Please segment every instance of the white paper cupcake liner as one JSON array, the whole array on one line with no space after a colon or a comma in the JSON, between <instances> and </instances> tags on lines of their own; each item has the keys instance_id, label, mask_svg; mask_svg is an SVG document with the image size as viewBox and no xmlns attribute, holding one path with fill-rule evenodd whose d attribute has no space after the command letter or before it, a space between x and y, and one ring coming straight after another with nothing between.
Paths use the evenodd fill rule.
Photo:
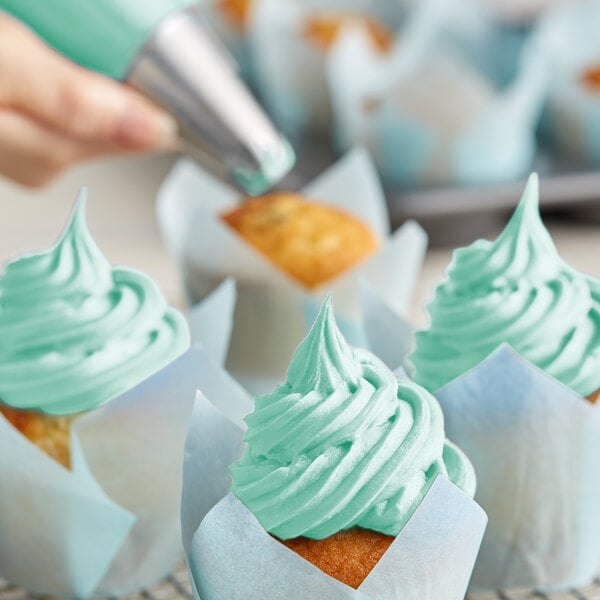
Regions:
<instances>
[{"instance_id":1,"label":"white paper cupcake liner","mask_svg":"<svg viewBox=\"0 0 600 600\"><path fill-rule=\"evenodd\" d=\"M184 483L181 514L183 542L195 597L204 600L278 600L282 598L306 599L323 598L330 600L354 599L369 600L462 600L486 523L486 516L479 506L445 478L438 477L416 511L379 562L357 591L330 577L272 538L243 504L228 492L230 483L228 467L243 453L243 417L252 407L251 398L225 378L218 389L213 388L218 405L213 404L202 393L198 394L190 425L184 459ZM228 418L222 412L220 406L228 407ZM238 408L232 411L231 398ZM220 376L209 377L212 382Z\"/></svg>"},{"instance_id":2,"label":"white paper cupcake liner","mask_svg":"<svg viewBox=\"0 0 600 600\"><path fill-rule=\"evenodd\" d=\"M387 59L375 54L358 31L346 31L331 52L328 67L328 77L337 130L336 139L342 149L357 143L364 144L371 152L386 183L391 186L415 186L427 184L477 184L511 179L523 175L530 166L536 147L534 131L541 112L550 72L548 63L538 51L538 38L534 34L523 48L514 78L500 89L497 85L503 74L490 71L508 42L496 34L494 21L481 9L481 4L470 0L427 0L420 3L403 32L403 41Z\"/></svg>"},{"instance_id":3,"label":"white paper cupcake liner","mask_svg":"<svg viewBox=\"0 0 600 600\"><path fill-rule=\"evenodd\" d=\"M33 445L0 415L0 577L34 592L68 597L115 596L154 583L170 571L181 556L179 508L182 476L181 459L196 387L201 383L202 363L211 360L201 346L196 346L139 385L104 405L77 418L71 426L71 470L67 470ZM229 335L226 313L231 314L234 288L230 281L217 294L222 307L200 305L195 311L195 322L213 323L200 335L218 356Z\"/></svg>"},{"instance_id":4,"label":"white paper cupcake liner","mask_svg":"<svg viewBox=\"0 0 600 600\"><path fill-rule=\"evenodd\" d=\"M330 291L334 292L335 305L344 331L355 343L365 337L359 309L361 285L367 284L399 312L407 312L426 247L426 235L416 223L408 222L391 236L385 200L375 171L365 151L354 150L300 192L308 197L338 207L354 215L370 227L381 241L380 249L367 260L313 291L303 288L246 243L220 219L220 214L237 206L240 200L237 192L223 185L188 161L179 163L161 188L158 201L158 219L166 242L179 261L191 301L199 301L226 277L235 277L237 286L237 298L233 332L227 365L229 371L254 393L265 391L284 376L294 350L306 332L314 306Z\"/></svg>"},{"instance_id":5,"label":"white paper cupcake liner","mask_svg":"<svg viewBox=\"0 0 600 600\"><path fill-rule=\"evenodd\" d=\"M436 392L445 416L447 436L467 454L474 465L477 477L476 500L490 517L470 587L476 590L523 588L553 590L567 589L588 583L596 576L600 562L600 477L596 475L600 457L600 409L537 368L514 352L509 346L503 345L483 362ZM411 348L412 340L406 320L389 309L382 311L380 301L363 304L372 315L368 319L371 351L384 353L391 343L386 331L396 331L399 349Z\"/></svg>"}]
</instances>

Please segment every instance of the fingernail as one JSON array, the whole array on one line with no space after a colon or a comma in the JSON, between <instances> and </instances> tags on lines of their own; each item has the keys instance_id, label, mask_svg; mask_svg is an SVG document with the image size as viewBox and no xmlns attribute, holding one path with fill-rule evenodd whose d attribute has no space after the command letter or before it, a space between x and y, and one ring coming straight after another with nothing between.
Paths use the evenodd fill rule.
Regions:
<instances>
[{"instance_id":1,"label":"fingernail","mask_svg":"<svg viewBox=\"0 0 600 600\"><path fill-rule=\"evenodd\" d=\"M178 138L178 127L175 119L165 112L153 110L138 106L130 106L123 116L117 129L117 142L121 145L133 149L170 149L177 146Z\"/></svg>"}]
</instances>

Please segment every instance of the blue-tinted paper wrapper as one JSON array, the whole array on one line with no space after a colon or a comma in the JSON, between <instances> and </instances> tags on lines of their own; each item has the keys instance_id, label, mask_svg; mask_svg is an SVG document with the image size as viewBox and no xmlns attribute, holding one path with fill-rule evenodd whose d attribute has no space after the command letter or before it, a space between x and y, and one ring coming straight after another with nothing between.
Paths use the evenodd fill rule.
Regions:
<instances>
[{"instance_id":1,"label":"blue-tinted paper wrapper","mask_svg":"<svg viewBox=\"0 0 600 600\"><path fill-rule=\"evenodd\" d=\"M68 597L115 596L152 584L169 573L181 556L179 507L182 478L181 458L196 389L200 382L204 363L221 360L227 347L235 290L230 280L190 316L196 339L203 339L213 358L199 346L195 346L152 377L101 407L76 418L71 427L71 469L67 470L33 445L0 415L0 577L36 593Z\"/></svg>"},{"instance_id":2,"label":"blue-tinted paper wrapper","mask_svg":"<svg viewBox=\"0 0 600 600\"><path fill-rule=\"evenodd\" d=\"M518 587L552 590L568 589L589 583L598 573L600 566L600 476L600 407L592 404L521 357L507 345L503 345L480 364L436 392L444 413L447 436L465 452L475 467L477 482L476 499L490 518L470 587L476 590L508 589ZM371 350L389 362L406 365L406 354L412 343L412 333L406 320L392 310L379 298L372 294L363 301Z\"/></svg>"}]
</instances>

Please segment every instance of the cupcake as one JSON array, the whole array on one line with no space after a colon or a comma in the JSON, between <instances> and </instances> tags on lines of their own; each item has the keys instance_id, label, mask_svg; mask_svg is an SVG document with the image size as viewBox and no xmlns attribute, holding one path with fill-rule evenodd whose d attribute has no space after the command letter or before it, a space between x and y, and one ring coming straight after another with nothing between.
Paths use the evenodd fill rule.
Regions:
<instances>
[{"instance_id":1,"label":"cupcake","mask_svg":"<svg viewBox=\"0 0 600 600\"><path fill-rule=\"evenodd\" d=\"M246 241L303 286L312 289L334 278L367 258L378 248L379 242L374 234L365 224L346 212L308 199L301 195L287 192L275 192L259 198L249 199L237 208L224 214L221 218Z\"/></svg>"},{"instance_id":2,"label":"cupcake","mask_svg":"<svg viewBox=\"0 0 600 600\"><path fill-rule=\"evenodd\" d=\"M345 600L356 597L389 600L409 597L424 600L462 600L485 526L485 515L471 499L476 484L471 464L460 450L445 439L443 418L438 404L430 394L409 380L400 380L369 352L351 347L337 328L330 298L325 301L307 337L296 350L285 381L270 394L257 397L254 404L225 374L208 371L200 388L211 392L209 398L199 392L190 425L184 458L184 480L181 517L184 548L196 599L275 600L279 598Z\"/></svg>"},{"instance_id":3,"label":"cupcake","mask_svg":"<svg viewBox=\"0 0 600 600\"><path fill-rule=\"evenodd\" d=\"M400 380L369 352L350 347L336 327L330 297L324 304L309 334L296 350L284 382L270 394L256 398L254 412L247 417L246 449L240 461L231 467L232 492L252 512L267 531L288 547L329 575L356 589L362 583L413 514L438 476L445 476L471 496L476 489L472 466L460 450L445 439L442 414L436 400L422 388L407 380Z\"/></svg>"},{"instance_id":4,"label":"cupcake","mask_svg":"<svg viewBox=\"0 0 600 600\"><path fill-rule=\"evenodd\" d=\"M472 590L527 588L547 591L572 589L589 583L598 573L600 527L600 483L595 467L600 459L600 411L592 402L600 385L600 286L597 280L572 268L560 257L539 216L537 176L533 175L508 225L495 241L481 240L455 252L445 277L428 306L430 324L416 335L407 366L418 384L435 393L443 409L447 435L469 455L477 476L476 500L490 517L471 582ZM377 334L386 342L395 322L391 319ZM401 334L395 343L405 344Z\"/></svg>"},{"instance_id":5,"label":"cupcake","mask_svg":"<svg viewBox=\"0 0 600 600\"><path fill-rule=\"evenodd\" d=\"M449 184L470 185L510 180L525 174L534 156L536 147L535 132L546 94L548 72L544 54L538 51L536 36L530 36L525 43L523 35L503 30L485 9L468 1L461 1L451 4L418 3L402 31L402 42L396 45L388 57L375 52L356 31L347 31L330 52L327 73L337 145L342 151L359 143L368 148L386 185L390 187L412 187Z\"/></svg>"},{"instance_id":6,"label":"cupcake","mask_svg":"<svg viewBox=\"0 0 600 600\"><path fill-rule=\"evenodd\" d=\"M206 352L196 345L189 348L188 325L181 314L168 306L155 284L145 275L132 269L110 266L92 240L85 224L85 195L83 191L63 235L54 248L9 263L0 281L0 502L0 579L40 595L79 598L120 596L153 584L167 575L181 558L179 509L182 474L178 466L201 373L210 356L217 360L228 336L233 294L232 282L228 282L195 309L190 319L199 328Z\"/></svg>"},{"instance_id":7,"label":"cupcake","mask_svg":"<svg viewBox=\"0 0 600 600\"><path fill-rule=\"evenodd\" d=\"M158 202L159 220L167 243L179 261L191 303L199 302L227 277L235 278L237 291L233 332L226 367L252 394L265 393L284 377L298 340L304 336L324 297L330 291L334 292L339 321L345 334L356 344L362 343L363 326L360 320L360 306L363 290L368 287L382 294L399 311L407 310L426 243L426 235L416 223L408 222L391 235L384 194L369 158L362 150L354 150L297 193L279 192L254 200L247 200L190 163L184 161L175 168L161 189Z\"/></svg>"},{"instance_id":8,"label":"cupcake","mask_svg":"<svg viewBox=\"0 0 600 600\"><path fill-rule=\"evenodd\" d=\"M405 18L407 9L399 4L392 4L384 0L359 1L349 5L323 0L315 2L297 2L293 0L254 0L252 14L247 31L248 41L254 69L256 87L266 106L280 128L298 145L317 137L325 140L332 124L328 85L326 75L330 54L344 33L351 30L364 37L365 44L380 57L388 56L396 43L397 33Z\"/></svg>"},{"instance_id":9,"label":"cupcake","mask_svg":"<svg viewBox=\"0 0 600 600\"><path fill-rule=\"evenodd\" d=\"M8 263L0 280L0 413L33 443L65 466L69 466L69 429L73 418L103 404L144 380L183 353L190 344L187 322L180 313L167 305L157 286L144 273L131 269L111 266L101 253L91 237L85 222L85 200L81 199L76 205L69 222L57 244L47 251L23 257Z\"/></svg>"},{"instance_id":10,"label":"cupcake","mask_svg":"<svg viewBox=\"0 0 600 600\"><path fill-rule=\"evenodd\" d=\"M516 352L547 373L582 396L591 396L600 386L600 282L571 268L560 256L540 218L538 180L536 175L532 175L519 205L504 231L494 242L480 240L468 247L455 252L444 281L438 287L428 307L431 322L426 329L416 333L414 350L410 357L416 382L434 392L480 363L503 343L509 344Z\"/></svg>"}]
</instances>

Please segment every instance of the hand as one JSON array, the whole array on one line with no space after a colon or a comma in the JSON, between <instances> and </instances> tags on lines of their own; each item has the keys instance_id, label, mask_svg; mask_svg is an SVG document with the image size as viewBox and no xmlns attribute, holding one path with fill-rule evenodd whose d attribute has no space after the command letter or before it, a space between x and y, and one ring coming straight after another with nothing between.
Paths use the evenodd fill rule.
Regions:
<instances>
[{"instance_id":1,"label":"hand","mask_svg":"<svg viewBox=\"0 0 600 600\"><path fill-rule=\"evenodd\" d=\"M42 186L73 163L98 156L126 152L143 152L175 147L177 143L176 124L173 118L132 89L101 75L77 66L53 50L27 28L9 16L0 12L0 173L24 185Z\"/></svg>"}]
</instances>

